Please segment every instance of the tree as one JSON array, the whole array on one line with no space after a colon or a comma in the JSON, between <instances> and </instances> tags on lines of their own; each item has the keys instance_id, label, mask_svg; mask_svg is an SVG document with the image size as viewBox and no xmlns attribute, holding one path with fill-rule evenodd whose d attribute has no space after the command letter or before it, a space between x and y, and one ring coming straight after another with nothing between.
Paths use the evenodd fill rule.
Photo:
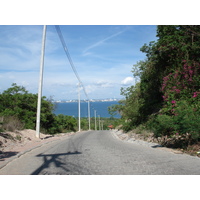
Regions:
<instances>
[{"instance_id":1,"label":"tree","mask_svg":"<svg viewBox=\"0 0 200 200\"><path fill-rule=\"evenodd\" d=\"M9 88L3 92L0 96L0 116L3 116L5 118L4 123L10 123L11 120L17 122L18 126L16 125L15 128L19 127L24 128L31 129L35 129L36 124L37 102L38 97L37 94L33 94L28 92L23 86L19 86L15 83L13 83L11 88ZM54 105L51 100L43 96L41 102L41 124L40 122L42 132L52 134L60 132L72 131L76 131L76 119L70 116L60 115L56 116L52 111L54 110ZM13 126L12 130L14 129ZM17 124L13 123L12 124ZM6 127L8 126L3 126ZM23 123L23 127L22 126Z\"/></svg>"},{"instance_id":2,"label":"tree","mask_svg":"<svg viewBox=\"0 0 200 200\"><path fill-rule=\"evenodd\" d=\"M37 95L35 94L28 93L28 91L23 86L19 86L15 83L13 83L11 88L9 88L3 92L0 96L0 115L3 116L14 116L20 120L24 125L24 128L35 129L36 120L37 104ZM43 129L48 130L51 126L51 124L53 120L53 116L52 112L53 108L53 104L46 99L46 97L42 97L41 116L41 125Z\"/></svg>"},{"instance_id":3,"label":"tree","mask_svg":"<svg viewBox=\"0 0 200 200\"><path fill-rule=\"evenodd\" d=\"M154 131L159 130L157 135L159 135L161 129L163 134L172 135L178 132L183 134L190 133L196 138L200 138L198 124L198 120L194 120L198 115L200 111L200 105L199 101L200 95L200 26L171 25L167 26L157 26L157 34L158 40L155 42L150 42L149 45L145 44L141 49L142 53L146 53L146 59L137 63L133 68L134 77L138 77L140 79L140 83L136 87L132 86L126 89L122 89L122 93L126 98L123 109L123 115L129 124L129 128L142 124L151 124L153 118L155 120L154 127ZM162 120L170 122L171 123L161 123ZM195 129L191 128L190 123L191 123ZM185 116L187 112L189 116Z\"/></svg>"}]
</instances>

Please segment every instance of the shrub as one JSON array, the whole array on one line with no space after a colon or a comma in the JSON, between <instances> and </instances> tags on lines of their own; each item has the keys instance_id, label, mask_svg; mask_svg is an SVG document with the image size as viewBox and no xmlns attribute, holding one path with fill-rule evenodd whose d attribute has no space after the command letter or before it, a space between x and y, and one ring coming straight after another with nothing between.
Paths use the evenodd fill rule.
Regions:
<instances>
[{"instance_id":1,"label":"shrub","mask_svg":"<svg viewBox=\"0 0 200 200\"><path fill-rule=\"evenodd\" d=\"M188 144L193 143L199 141L200 137L200 117L199 119L200 111L200 103L193 104L183 100L181 101L177 101L176 103L176 107L174 107L174 115L160 114L156 116L147 123L149 128L154 132L155 137L168 136L174 139L174 142L176 139L176 146L181 146L181 142L184 147L188 142Z\"/></svg>"},{"instance_id":2,"label":"shrub","mask_svg":"<svg viewBox=\"0 0 200 200\"><path fill-rule=\"evenodd\" d=\"M19 135L18 135L14 138L17 140L21 141L22 139L23 138Z\"/></svg>"},{"instance_id":3,"label":"shrub","mask_svg":"<svg viewBox=\"0 0 200 200\"><path fill-rule=\"evenodd\" d=\"M16 116L6 116L3 118L3 122L2 129L9 131L12 131L19 130L23 129L24 125Z\"/></svg>"},{"instance_id":4,"label":"shrub","mask_svg":"<svg viewBox=\"0 0 200 200\"><path fill-rule=\"evenodd\" d=\"M147 122L147 127L154 132L154 136L157 137L159 137L167 135L171 135L174 130L173 127L174 123L173 122L173 117L171 116L165 115L165 114L163 115L158 115Z\"/></svg>"}]
</instances>

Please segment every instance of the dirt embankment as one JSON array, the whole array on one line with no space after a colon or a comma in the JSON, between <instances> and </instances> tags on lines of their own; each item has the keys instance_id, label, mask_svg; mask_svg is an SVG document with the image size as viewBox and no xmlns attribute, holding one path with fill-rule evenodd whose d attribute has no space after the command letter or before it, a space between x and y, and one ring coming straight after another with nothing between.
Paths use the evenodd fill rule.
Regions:
<instances>
[{"instance_id":1,"label":"dirt embankment","mask_svg":"<svg viewBox=\"0 0 200 200\"><path fill-rule=\"evenodd\" d=\"M40 137L41 138L40 140L39 138L36 138L36 132L34 130L28 129L24 129L26 130L11 132L6 132L0 133L0 150L3 151L10 151L17 147L18 146L23 146L28 143L33 142L37 142L41 141L41 139L43 139L50 137L52 137L51 135L47 135L41 134Z\"/></svg>"},{"instance_id":2,"label":"dirt embankment","mask_svg":"<svg viewBox=\"0 0 200 200\"><path fill-rule=\"evenodd\" d=\"M40 138L37 138L36 135L36 130L26 129L24 130L12 132L0 132L0 161L4 161L5 159L13 156L19 153L38 146L43 144L44 143L59 139L62 136L68 136L75 133L71 132L72 133L63 133L55 135L49 135L40 133Z\"/></svg>"}]
</instances>

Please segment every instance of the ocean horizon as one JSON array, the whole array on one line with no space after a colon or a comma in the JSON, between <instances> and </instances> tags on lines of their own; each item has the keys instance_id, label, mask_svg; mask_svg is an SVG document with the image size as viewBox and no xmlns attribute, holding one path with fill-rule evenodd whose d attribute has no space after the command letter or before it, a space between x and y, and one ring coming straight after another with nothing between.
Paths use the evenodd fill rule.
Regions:
<instances>
[{"instance_id":1,"label":"ocean horizon","mask_svg":"<svg viewBox=\"0 0 200 200\"><path fill-rule=\"evenodd\" d=\"M94 117L95 114L94 113L96 109L96 116L97 118L100 114L100 117L110 118L111 116L108 111L108 108L109 106L119 104L118 101L110 101L106 102L90 102L90 117ZM53 113L57 115L60 114L76 117L78 117L78 102L62 102L60 103L55 103L55 109ZM80 116L83 117L88 117L88 103L86 102L81 102L80 105ZM122 117L118 114L114 116L114 118L118 118Z\"/></svg>"}]
</instances>

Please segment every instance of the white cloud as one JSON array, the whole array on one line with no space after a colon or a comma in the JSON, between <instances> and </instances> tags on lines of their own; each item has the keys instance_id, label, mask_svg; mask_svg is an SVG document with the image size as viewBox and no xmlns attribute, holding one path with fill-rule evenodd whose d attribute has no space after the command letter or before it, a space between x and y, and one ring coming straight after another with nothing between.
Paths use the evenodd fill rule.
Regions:
<instances>
[{"instance_id":1,"label":"white cloud","mask_svg":"<svg viewBox=\"0 0 200 200\"><path fill-rule=\"evenodd\" d=\"M113 87L113 84L109 81L103 80L101 80L96 82L93 84L99 87L105 88L109 88Z\"/></svg>"},{"instance_id":2,"label":"white cloud","mask_svg":"<svg viewBox=\"0 0 200 200\"><path fill-rule=\"evenodd\" d=\"M90 94L96 90L96 86L92 85L89 85L85 86L85 87L87 94Z\"/></svg>"},{"instance_id":3,"label":"white cloud","mask_svg":"<svg viewBox=\"0 0 200 200\"><path fill-rule=\"evenodd\" d=\"M134 84L134 78L132 77L126 77L125 79L121 81L121 84L125 86L131 85Z\"/></svg>"}]
</instances>

